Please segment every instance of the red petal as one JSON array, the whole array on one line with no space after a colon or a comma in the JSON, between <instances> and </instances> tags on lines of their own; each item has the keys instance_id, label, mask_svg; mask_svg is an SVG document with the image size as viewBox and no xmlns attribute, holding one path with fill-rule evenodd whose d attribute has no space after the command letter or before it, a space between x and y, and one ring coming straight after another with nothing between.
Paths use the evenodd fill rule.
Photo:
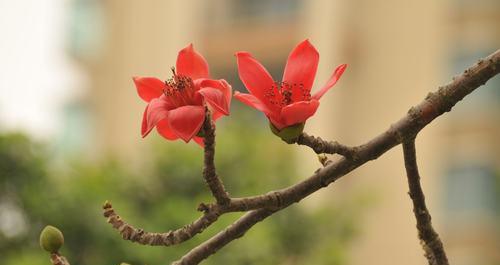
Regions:
<instances>
[{"instance_id":1,"label":"red petal","mask_svg":"<svg viewBox=\"0 0 500 265\"><path fill-rule=\"evenodd\" d=\"M179 51L176 64L176 70L178 75L182 75L190 77L193 79L204 78L208 78L209 74L208 64L202 55L195 51L192 44L189 45L180 51Z\"/></svg>"},{"instance_id":2,"label":"red petal","mask_svg":"<svg viewBox=\"0 0 500 265\"><path fill-rule=\"evenodd\" d=\"M285 124L281 121L280 116L280 110L277 111L279 112L269 110L266 105L262 103L259 99L254 96L250 94L246 94L236 91L234 95L234 97L243 103L258 110L262 112L267 116L270 121L276 128L281 129L285 127Z\"/></svg>"},{"instance_id":3,"label":"red petal","mask_svg":"<svg viewBox=\"0 0 500 265\"><path fill-rule=\"evenodd\" d=\"M146 120L146 126L145 131L143 127L143 137L144 137L156 126L158 122L166 118L167 118L169 112L167 108L168 104L163 94L160 98L156 98L152 100L151 101L148 105L147 107Z\"/></svg>"},{"instance_id":4,"label":"red petal","mask_svg":"<svg viewBox=\"0 0 500 265\"><path fill-rule=\"evenodd\" d=\"M229 115L229 108L225 98L222 92L213 88L207 87L208 88L203 88L198 91L204 98L207 102L214 110L221 113L225 115Z\"/></svg>"},{"instance_id":5,"label":"red petal","mask_svg":"<svg viewBox=\"0 0 500 265\"><path fill-rule=\"evenodd\" d=\"M292 97L293 103L302 100L304 93L309 93L312 87L316 73L319 59L319 53L311 43L307 39L296 46L294 50L290 54L288 58L283 77L283 82L284 82L292 86Z\"/></svg>"},{"instance_id":6,"label":"red petal","mask_svg":"<svg viewBox=\"0 0 500 265\"><path fill-rule=\"evenodd\" d=\"M195 136L194 138L193 136L193 139L197 144L203 148L204 148L204 139L201 137L199 137Z\"/></svg>"},{"instance_id":7,"label":"red petal","mask_svg":"<svg viewBox=\"0 0 500 265\"><path fill-rule=\"evenodd\" d=\"M199 106L187 105L169 111L168 118L169 125L173 132L182 139L187 142L195 136L199 131L204 121L205 115L205 111L203 106Z\"/></svg>"},{"instance_id":8,"label":"red petal","mask_svg":"<svg viewBox=\"0 0 500 265\"><path fill-rule=\"evenodd\" d=\"M287 106L283 108L281 113L281 117L284 122L285 126L289 126L304 122L315 113L319 105L319 101L314 99L310 101L303 101L294 103Z\"/></svg>"},{"instance_id":9,"label":"red petal","mask_svg":"<svg viewBox=\"0 0 500 265\"><path fill-rule=\"evenodd\" d=\"M240 93L239 91L235 91L234 96L237 99L243 103L258 110L262 112L267 116L277 116L278 113L274 113L263 103L256 97L251 94Z\"/></svg>"},{"instance_id":10,"label":"red petal","mask_svg":"<svg viewBox=\"0 0 500 265\"><path fill-rule=\"evenodd\" d=\"M230 107L232 98L232 88L230 84L225 80L224 79L220 79L218 80L222 86L221 89L225 97L229 107Z\"/></svg>"},{"instance_id":11,"label":"red petal","mask_svg":"<svg viewBox=\"0 0 500 265\"><path fill-rule=\"evenodd\" d=\"M207 79L201 82L201 86L202 88L198 91L215 111L227 116L229 113L230 104L231 96L231 86L224 81Z\"/></svg>"},{"instance_id":12,"label":"red petal","mask_svg":"<svg viewBox=\"0 0 500 265\"><path fill-rule=\"evenodd\" d=\"M269 101L269 97L265 96L266 91L272 88L274 84L274 82L271 76L263 66L256 60L252 57L250 53L244 52L239 52L235 54L237 58L238 70L239 76L242 81L249 92L270 108L272 105Z\"/></svg>"},{"instance_id":13,"label":"red petal","mask_svg":"<svg viewBox=\"0 0 500 265\"><path fill-rule=\"evenodd\" d=\"M147 118L148 104L145 109L143 115L141 129L141 133L142 137L148 136L149 132L147 128Z\"/></svg>"},{"instance_id":14,"label":"red petal","mask_svg":"<svg viewBox=\"0 0 500 265\"><path fill-rule=\"evenodd\" d=\"M133 77L133 80L136 86L138 94L144 101L149 102L154 98L158 98L159 97L163 94L163 90L165 87L165 83L162 81L156 78L150 77Z\"/></svg>"},{"instance_id":15,"label":"red petal","mask_svg":"<svg viewBox=\"0 0 500 265\"><path fill-rule=\"evenodd\" d=\"M347 66L347 64L342 64L337 67L330 78L324 86L311 97L314 99L319 100L331 87L335 85L335 84L340 78L345 70Z\"/></svg>"},{"instance_id":16,"label":"red petal","mask_svg":"<svg viewBox=\"0 0 500 265\"><path fill-rule=\"evenodd\" d=\"M169 140L175 140L179 138L172 130L169 125L167 119L162 119L164 120L159 121L156 126L158 133L165 138Z\"/></svg>"},{"instance_id":17,"label":"red petal","mask_svg":"<svg viewBox=\"0 0 500 265\"><path fill-rule=\"evenodd\" d=\"M228 104L228 112L229 110L231 105L232 97L232 88L230 84L226 81L223 79L219 79L220 82L223 86L224 87L223 92L226 99L226 101ZM219 112L215 112L214 115L212 115L214 121L221 117L223 114Z\"/></svg>"}]
</instances>

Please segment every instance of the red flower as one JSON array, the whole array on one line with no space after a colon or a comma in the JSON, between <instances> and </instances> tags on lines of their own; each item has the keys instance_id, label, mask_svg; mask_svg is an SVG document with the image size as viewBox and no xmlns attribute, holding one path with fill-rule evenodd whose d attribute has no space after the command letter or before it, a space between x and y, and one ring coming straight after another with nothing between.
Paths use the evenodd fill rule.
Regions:
<instances>
[{"instance_id":1,"label":"red flower","mask_svg":"<svg viewBox=\"0 0 500 265\"><path fill-rule=\"evenodd\" d=\"M172 68L173 77L164 82L154 77L134 77L133 79L140 97L148 103L143 116L141 133L143 137L147 136L152 129L156 126L158 132L165 138L169 140L175 140L179 138L188 143L192 138L199 144L203 145L203 139L197 136L205 119L205 104L212 110L212 117L214 121L224 115L229 115L229 108L231 100L231 86L223 79L217 80L209 79L209 71L207 62L200 54L195 51L191 43L178 53L176 68Z\"/></svg>"},{"instance_id":2,"label":"red flower","mask_svg":"<svg viewBox=\"0 0 500 265\"><path fill-rule=\"evenodd\" d=\"M311 90L316 73L319 58L319 54L315 48L307 39L296 46L289 56L285 68L283 78L281 82L275 82L263 66L247 52L240 52L236 53L239 76L250 94L246 94L235 92L235 98L246 104L264 113L268 118L276 131L281 131L286 128L291 127L299 127L303 126L304 122L315 113L319 105L319 100L337 81L343 73L347 65L343 64L337 67L328 81L321 89L311 96Z\"/></svg>"}]
</instances>

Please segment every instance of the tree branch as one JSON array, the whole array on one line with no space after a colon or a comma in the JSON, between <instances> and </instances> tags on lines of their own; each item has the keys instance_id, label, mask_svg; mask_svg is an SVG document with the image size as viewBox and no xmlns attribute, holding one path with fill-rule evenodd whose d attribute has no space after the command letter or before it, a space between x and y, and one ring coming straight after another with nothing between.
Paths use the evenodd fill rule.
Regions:
<instances>
[{"instance_id":1,"label":"tree branch","mask_svg":"<svg viewBox=\"0 0 500 265\"><path fill-rule=\"evenodd\" d=\"M426 206L424 194L420 184L420 176L418 171L418 167L416 159L415 140L413 139L403 142L403 149L405 165L408 180L409 190L409 194L413 203L413 211L417 222L418 236L421 241L421 244L425 252L425 255L428 260L429 265L447 265L449 264L441 241L438 234L435 231L431 222L431 216Z\"/></svg>"},{"instance_id":2,"label":"tree branch","mask_svg":"<svg viewBox=\"0 0 500 265\"><path fill-rule=\"evenodd\" d=\"M310 136L306 133L302 133L297 139L297 145L304 145L309 147L318 154L338 154L348 158L352 158L356 153L356 148L346 146L341 144L336 141L326 141L319 137Z\"/></svg>"},{"instance_id":3,"label":"tree branch","mask_svg":"<svg viewBox=\"0 0 500 265\"><path fill-rule=\"evenodd\" d=\"M227 204L230 201L228 193L226 192L223 184L216 172L214 161L215 155L215 127L212 123L210 112L207 108L205 120L203 124L204 142L204 161L203 176L218 204L223 205Z\"/></svg>"},{"instance_id":4,"label":"tree branch","mask_svg":"<svg viewBox=\"0 0 500 265\"><path fill-rule=\"evenodd\" d=\"M356 147L355 159L342 158L320 169L313 175L301 182L284 189L273 192L281 205L275 209L261 209L249 212L226 229L192 250L178 261L173 263L182 265L197 264L233 240L240 236L254 225L276 212L287 207L292 204L298 202L312 193L326 186L367 162L377 158L387 151L405 140L414 138L419 131L436 118L446 112L450 111L455 104L500 72L500 50L497 51L485 58L480 60L451 82L443 87L439 88L437 92L429 93L425 99L418 105L409 109L408 114L395 123L386 131L361 146Z\"/></svg>"},{"instance_id":5,"label":"tree branch","mask_svg":"<svg viewBox=\"0 0 500 265\"><path fill-rule=\"evenodd\" d=\"M52 264L55 265L70 265L70 264L66 258L58 253L51 253L50 259Z\"/></svg>"},{"instance_id":6,"label":"tree branch","mask_svg":"<svg viewBox=\"0 0 500 265\"><path fill-rule=\"evenodd\" d=\"M221 248L230 242L243 236L252 226L273 214L277 210L263 209L255 210L247 213L235 222L222 231L200 245L190 251L179 260L172 263L172 265L186 265L197 264L211 255L217 252Z\"/></svg>"},{"instance_id":7,"label":"tree branch","mask_svg":"<svg viewBox=\"0 0 500 265\"><path fill-rule=\"evenodd\" d=\"M120 233L123 239L138 243L143 245L160 246L169 246L179 244L191 238L197 234L200 233L217 220L221 213L219 206L209 207L203 207L204 214L201 217L189 224L179 229L162 233L155 233L142 230L144 229L136 228L123 220L116 213L110 202L105 202L103 207L104 211L104 216L108 218L107 222Z\"/></svg>"},{"instance_id":8,"label":"tree branch","mask_svg":"<svg viewBox=\"0 0 500 265\"><path fill-rule=\"evenodd\" d=\"M107 222L111 224L113 228L119 232L123 239L143 245L158 246L170 246L179 244L189 239L202 232L219 218L223 214L231 212L244 212L264 208L278 208L282 203L278 193L272 192L267 194L250 197L238 198L231 198L229 203L225 205L213 204L205 204L203 203L198 206L198 210L205 213L193 222L178 229L160 233L156 232L148 232L143 229L134 227L120 217L113 208L111 203L106 201L103 206L103 215L107 218Z\"/></svg>"},{"instance_id":9,"label":"tree branch","mask_svg":"<svg viewBox=\"0 0 500 265\"><path fill-rule=\"evenodd\" d=\"M498 73L500 69L500 50L485 59L481 60L447 85L439 88L437 92L431 93L417 106L410 109L407 115L394 124L385 132L363 145L355 147L348 147L335 142L327 142L318 137L310 136L304 133L297 139L297 144L309 146L317 153L339 154L345 156L335 162L325 159L320 159L324 167L317 170L315 174L301 182L284 189L273 191L260 195L242 198L230 198L216 173L214 162L215 130L208 111L203 127L205 146L205 162L203 175L217 202L216 204L200 204L199 210L205 214L190 224L176 230L163 233L151 233L134 227L128 224L119 217L108 202L104 206L104 215L112 226L119 231L124 239L147 245L157 245L168 246L180 243L193 237L217 220L219 216L227 212L250 211L233 224L204 243L192 250L175 264L196 264L233 240L240 237L255 224L276 212L285 208L299 201L367 162L375 159L393 147L408 139L413 140L417 133L434 119L452 108L457 102ZM436 263L440 265L446 263Z\"/></svg>"}]
</instances>

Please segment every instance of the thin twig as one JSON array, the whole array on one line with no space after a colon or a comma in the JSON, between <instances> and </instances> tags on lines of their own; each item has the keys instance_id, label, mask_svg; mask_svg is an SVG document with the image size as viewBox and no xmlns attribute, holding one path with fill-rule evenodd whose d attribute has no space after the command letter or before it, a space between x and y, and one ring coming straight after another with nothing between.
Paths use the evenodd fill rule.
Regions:
<instances>
[{"instance_id":1,"label":"thin twig","mask_svg":"<svg viewBox=\"0 0 500 265\"><path fill-rule=\"evenodd\" d=\"M377 158L406 139L411 139L428 124L444 113L450 111L455 104L500 72L500 49L484 59L480 60L451 82L434 93L430 93L420 104L410 109L407 115L392 125L389 129L363 145L357 147L355 159L342 158L320 169L312 176L290 187L272 193L280 200L281 206L273 210L261 209L250 212L246 214L228 228L190 251L178 261L173 263L185 265L197 264L236 238L242 232L246 231L259 222L276 212L287 207L293 203L298 202L309 195L326 186L367 162Z\"/></svg>"},{"instance_id":2,"label":"thin twig","mask_svg":"<svg viewBox=\"0 0 500 265\"><path fill-rule=\"evenodd\" d=\"M197 234L200 233L217 220L221 213L220 209L216 206L212 207L204 207L204 213L201 217L189 224L179 229L162 233L147 232L142 229L134 227L123 220L115 211L110 202L105 202L103 207L104 211L104 216L107 217L107 222L111 224L121 235L123 239L138 243L143 245L158 246L169 246L179 244L191 238Z\"/></svg>"},{"instance_id":3,"label":"thin twig","mask_svg":"<svg viewBox=\"0 0 500 265\"><path fill-rule=\"evenodd\" d=\"M66 258L60 254L58 253L52 253L50 257L51 263L54 265L70 265L70 264Z\"/></svg>"},{"instance_id":4,"label":"thin twig","mask_svg":"<svg viewBox=\"0 0 500 265\"><path fill-rule=\"evenodd\" d=\"M206 117L203 125L204 141L204 161L203 176L217 202L217 205L211 205L201 204L203 215L192 223L178 229L160 233L156 232L147 232L140 228L136 228L125 221L117 214L109 202L105 202L103 207L104 211L104 216L107 217L107 222L111 224L121 235L123 239L138 243L143 245L160 246L169 246L179 244L191 238L204 230L218 219L218 217L229 209L230 198L216 172L214 161L215 153L215 128L212 123L210 112L206 108ZM230 207L237 209L245 206L237 203Z\"/></svg>"},{"instance_id":5,"label":"thin twig","mask_svg":"<svg viewBox=\"0 0 500 265\"><path fill-rule=\"evenodd\" d=\"M413 210L417 223L418 236L421 241L421 245L425 252L425 255L428 260L429 265L447 265L449 264L441 241L438 234L434 229L431 222L431 216L426 206L424 194L420 184L420 176L416 159L415 140L412 139L407 141L403 142L403 150L409 188L409 196L411 197L413 204Z\"/></svg>"},{"instance_id":6,"label":"thin twig","mask_svg":"<svg viewBox=\"0 0 500 265\"><path fill-rule=\"evenodd\" d=\"M309 147L318 154L338 154L343 156L347 158L353 158L356 153L356 147L349 147L339 143L336 141L326 141L319 137L310 136L306 133L302 133L297 139L297 145L304 145Z\"/></svg>"},{"instance_id":7,"label":"thin twig","mask_svg":"<svg viewBox=\"0 0 500 265\"><path fill-rule=\"evenodd\" d=\"M215 127L212 122L210 111L206 108L206 115L205 120L203 124L204 142L204 161L203 176L212 193L216 200L219 205L224 205L230 202L228 193L226 192L223 184L221 180L217 174L214 161L215 157Z\"/></svg>"},{"instance_id":8,"label":"thin twig","mask_svg":"<svg viewBox=\"0 0 500 265\"><path fill-rule=\"evenodd\" d=\"M123 239L143 245L156 246L170 246L179 244L189 239L202 232L219 218L223 214L231 212L244 212L267 207L276 208L283 205L278 193L273 192L266 194L252 197L236 198L232 198L229 204L224 205L214 204L200 204L198 210L205 213L196 220L189 224L175 230L170 230L167 232L148 232L141 228L137 228L127 222L117 214L110 202L106 201L103 206L103 215L107 218L107 222L111 224L113 228L119 232Z\"/></svg>"}]
</instances>

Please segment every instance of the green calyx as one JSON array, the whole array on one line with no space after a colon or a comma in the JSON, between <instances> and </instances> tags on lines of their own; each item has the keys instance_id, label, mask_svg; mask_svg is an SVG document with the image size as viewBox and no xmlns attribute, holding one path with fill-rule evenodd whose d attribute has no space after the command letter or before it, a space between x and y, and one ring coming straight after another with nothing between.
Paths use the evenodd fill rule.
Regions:
<instances>
[{"instance_id":1,"label":"green calyx","mask_svg":"<svg viewBox=\"0 0 500 265\"><path fill-rule=\"evenodd\" d=\"M61 231L55 227L48 225L42 231L40 235L40 246L46 251L50 253L57 253L64 243L64 237Z\"/></svg>"},{"instance_id":2,"label":"green calyx","mask_svg":"<svg viewBox=\"0 0 500 265\"><path fill-rule=\"evenodd\" d=\"M279 130L271 123L269 123L270 128L273 133L287 143L291 144L297 141L297 139L301 134L303 131L305 123L301 123L286 127L280 130Z\"/></svg>"},{"instance_id":3,"label":"green calyx","mask_svg":"<svg viewBox=\"0 0 500 265\"><path fill-rule=\"evenodd\" d=\"M203 127L201 128L200 129L196 135L196 136L204 138L205 136L205 132Z\"/></svg>"}]
</instances>

